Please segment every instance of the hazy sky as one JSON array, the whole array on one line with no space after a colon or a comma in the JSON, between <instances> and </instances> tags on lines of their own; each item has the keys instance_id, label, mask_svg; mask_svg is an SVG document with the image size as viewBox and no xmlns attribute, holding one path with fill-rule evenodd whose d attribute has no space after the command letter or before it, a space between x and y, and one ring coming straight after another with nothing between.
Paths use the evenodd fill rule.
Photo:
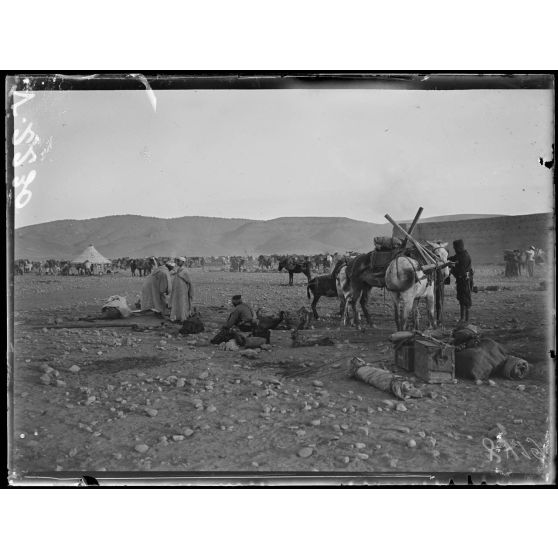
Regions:
<instances>
[{"instance_id":1,"label":"hazy sky","mask_svg":"<svg viewBox=\"0 0 558 558\"><path fill-rule=\"evenodd\" d=\"M30 122L42 141L35 148L38 160L18 167L16 177L35 170L37 176L28 188L33 196L24 208L16 210L16 227L59 219L80 219L117 214L134 214L162 217L194 215L267 219L283 216L341 216L383 224L386 211L398 219L411 218L419 206L425 207L423 217L455 213L527 214L552 210L552 173L538 163L539 155L550 159L553 128L553 92L540 90L423 91L339 90L246 90L156 91L156 112L145 91L95 91L37 92L34 98L20 106L14 127L24 129Z\"/></svg>"}]
</instances>

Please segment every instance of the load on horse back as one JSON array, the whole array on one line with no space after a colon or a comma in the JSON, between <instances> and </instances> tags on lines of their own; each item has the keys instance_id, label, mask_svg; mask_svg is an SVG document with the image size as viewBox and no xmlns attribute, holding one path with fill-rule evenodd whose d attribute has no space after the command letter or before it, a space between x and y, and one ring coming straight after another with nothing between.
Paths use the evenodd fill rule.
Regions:
<instances>
[{"instance_id":1,"label":"load on horse back","mask_svg":"<svg viewBox=\"0 0 558 558\"><path fill-rule=\"evenodd\" d=\"M390 262L386 271L385 279L386 287L392 297L394 308L396 327L400 330L405 330L411 325L409 318L413 318L413 327L419 330L418 317L418 303L420 299L426 299L428 320L430 327L436 327L438 320L441 320L442 300L437 303L443 291L444 282L449 276L447 243L435 242L428 242L422 246L422 250L415 247L410 249ZM425 258L424 253L430 254L431 258Z\"/></svg>"},{"instance_id":2,"label":"load on horse back","mask_svg":"<svg viewBox=\"0 0 558 558\"><path fill-rule=\"evenodd\" d=\"M281 270L286 269L289 274L289 281L288 285L293 287L293 277L295 273L303 273L307 278L309 282L311 279L311 264L309 260L305 259L298 258L294 256L286 256L281 258L279 262L278 271L283 271Z\"/></svg>"},{"instance_id":3,"label":"load on horse back","mask_svg":"<svg viewBox=\"0 0 558 558\"><path fill-rule=\"evenodd\" d=\"M356 254L352 251L349 256L344 256L337 261L333 270L332 275L336 280L338 295L344 300L343 319L343 324L347 325L351 322L358 326L360 317L355 306L359 303L363 314L368 324L373 325L367 306L369 294L372 287L385 288L385 274L388 264L399 252L399 248L402 243L400 239L388 237L374 237L375 249L365 254ZM348 314L352 310L352 317Z\"/></svg>"}]
</instances>

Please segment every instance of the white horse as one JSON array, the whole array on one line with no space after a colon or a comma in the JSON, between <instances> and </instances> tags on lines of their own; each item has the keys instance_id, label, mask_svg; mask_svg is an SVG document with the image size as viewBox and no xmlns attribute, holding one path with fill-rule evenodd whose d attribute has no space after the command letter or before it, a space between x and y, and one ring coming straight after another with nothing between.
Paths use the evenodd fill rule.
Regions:
<instances>
[{"instance_id":1,"label":"white horse","mask_svg":"<svg viewBox=\"0 0 558 558\"><path fill-rule=\"evenodd\" d=\"M437 273L441 276L437 279L444 281L449 275L449 270L447 266L439 270L434 269L426 273L422 271L420 263L410 257L400 256L391 261L386 271L385 280L387 289L391 294L394 308L396 325L399 330L404 330L408 328L410 315L413 314L414 327L418 330L418 303L420 299L426 299L429 327L436 327L435 304L435 294L434 285ZM439 243L427 242L436 257L437 264L442 265L447 264L448 258L448 253L446 249L447 243Z\"/></svg>"}]
</instances>

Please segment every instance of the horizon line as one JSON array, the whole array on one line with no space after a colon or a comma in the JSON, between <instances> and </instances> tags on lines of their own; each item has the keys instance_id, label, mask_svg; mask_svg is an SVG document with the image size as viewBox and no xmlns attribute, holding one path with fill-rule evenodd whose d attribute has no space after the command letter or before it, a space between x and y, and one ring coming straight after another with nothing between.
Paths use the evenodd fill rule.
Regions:
<instances>
[{"instance_id":1,"label":"horizon line","mask_svg":"<svg viewBox=\"0 0 558 558\"><path fill-rule=\"evenodd\" d=\"M289 216L287 215L265 219L257 219L245 217L222 217L203 215L186 215L175 217L164 217L136 214L111 214L79 219L66 218L30 224L19 227L14 226L14 230L18 230L29 227L43 225L57 222L70 221L80 222L111 217L137 217L163 220L167 221L179 219L190 218L233 220L259 222L263 223L280 219L287 219L291 218L302 219L345 219L375 225L381 225L386 224L369 221L365 221L361 219L356 219L352 217L340 216L307 215L301 216ZM444 217L458 217L464 215L477 215L481 218L485 217L510 217L530 215L538 215L548 213L552 213L552 211L543 211L535 213L501 214L489 213L466 213L435 215L431 217L424 217L424 219L432 219ZM394 219L395 221L400 222L412 221L413 217L402 219Z\"/></svg>"}]
</instances>

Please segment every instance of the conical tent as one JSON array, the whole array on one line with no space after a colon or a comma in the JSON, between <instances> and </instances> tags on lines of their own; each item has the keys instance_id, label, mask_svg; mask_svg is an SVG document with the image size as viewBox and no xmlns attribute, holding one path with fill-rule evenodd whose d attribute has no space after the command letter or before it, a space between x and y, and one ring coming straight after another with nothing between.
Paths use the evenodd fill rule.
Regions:
<instances>
[{"instance_id":1,"label":"conical tent","mask_svg":"<svg viewBox=\"0 0 558 558\"><path fill-rule=\"evenodd\" d=\"M83 251L79 256L72 260L72 263L84 263L86 260L93 264L109 264L112 262L103 256L97 251L93 245L91 245Z\"/></svg>"}]
</instances>

